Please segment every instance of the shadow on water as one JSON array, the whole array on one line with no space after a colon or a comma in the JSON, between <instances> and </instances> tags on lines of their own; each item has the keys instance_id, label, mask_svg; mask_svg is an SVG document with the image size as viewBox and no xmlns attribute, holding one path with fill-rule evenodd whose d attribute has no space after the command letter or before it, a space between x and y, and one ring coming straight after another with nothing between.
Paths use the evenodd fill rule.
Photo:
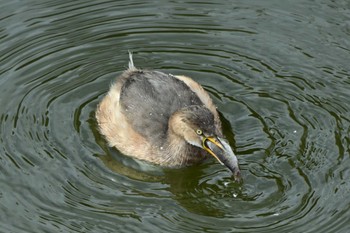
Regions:
<instances>
[{"instance_id":1,"label":"shadow on water","mask_svg":"<svg viewBox=\"0 0 350 233\"><path fill-rule=\"evenodd\" d=\"M99 157L110 170L119 174L131 178L129 179L145 182L160 182L167 187L163 188L171 194L171 198L178 202L178 204L190 212L201 215L216 217L222 217L226 214L220 207L212 204L208 199L208 195L212 194L217 195L223 187L220 187L216 184L208 184L206 179L210 179L210 175L205 172L205 165L194 166L180 169L165 169L157 168L157 171L140 171L135 165L141 163L135 163L134 167L127 166L122 162L116 160L115 156L124 156L112 151L113 157L111 154L100 156ZM226 178L226 182L230 182L234 185L234 181L230 178ZM237 184L235 189L239 190L239 186ZM132 160L128 158L122 158L125 160ZM231 184L230 192L233 192ZM159 173L157 174L151 174L153 173Z\"/></svg>"},{"instance_id":2,"label":"shadow on water","mask_svg":"<svg viewBox=\"0 0 350 233\"><path fill-rule=\"evenodd\" d=\"M178 202L178 204L190 212L201 215L216 217L223 217L225 213L220 206L215 206L208 199L208 195L218 195L221 190L221 195L226 195L222 193L222 188L229 189L230 193L239 191L239 184L235 184L231 176L229 171L227 171L225 182L230 183L229 187L220 187L214 183L210 184L210 177L216 174L208 174L208 168L210 165L206 163L200 165L177 169L172 169L162 168L129 158L110 148L105 148L106 154L98 156L107 168L118 174L129 178L135 180L147 183L160 183L166 186L163 189L171 194L171 198Z\"/></svg>"}]
</instances>

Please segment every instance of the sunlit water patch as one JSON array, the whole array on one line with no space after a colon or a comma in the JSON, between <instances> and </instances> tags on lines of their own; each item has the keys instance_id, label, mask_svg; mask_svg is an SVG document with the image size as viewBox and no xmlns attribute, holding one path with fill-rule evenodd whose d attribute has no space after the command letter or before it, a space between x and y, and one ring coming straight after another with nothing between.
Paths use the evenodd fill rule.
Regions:
<instances>
[{"instance_id":1,"label":"sunlit water patch","mask_svg":"<svg viewBox=\"0 0 350 233\"><path fill-rule=\"evenodd\" d=\"M275 232L346 232L349 228L348 218L350 182L349 137L350 133L349 102L350 95L349 44L350 29L349 22L350 6L347 1L323 1L313 2L301 1L289 3L279 1L261 2L182 2L172 1L165 3L130 1L69 2L61 1L48 1L6 2L2 1L0 13L0 101L1 105L0 120L0 225L3 232ZM98 131L94 115L97 104L107 92L111 83L127 66L127 50L133 51L136 67L157 69L167 73L187 75L200 82L213 98L220 112L225 134L238 157L243 175L243 183L233 183L229 171L213 160L192 167L180 169L164 169L127 158L108 146Z\"/></svg>"}]
</instances>

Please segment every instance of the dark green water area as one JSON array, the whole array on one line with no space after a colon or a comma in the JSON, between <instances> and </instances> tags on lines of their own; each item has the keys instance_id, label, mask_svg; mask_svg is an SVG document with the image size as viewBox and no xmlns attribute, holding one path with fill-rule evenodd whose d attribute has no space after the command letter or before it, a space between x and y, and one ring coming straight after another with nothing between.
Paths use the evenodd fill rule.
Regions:
<instances>
[{"instance_id":1,"label":"dark green water area","mask_svg":"<svg viewBox=\"0 0 350 233\"><path fill-rule=\"evenodd\" d=\"M350 228L350 148L350 2L346 0L246 1L176 1L139 1L82 1L43 0L11 1L0 0L0 232L260 232L346 233ZM133 51L136 67L190 76L208 91L218 108L223 122L224 133L238 158L242 172L243 182L239 184L233 182L230 172L213 159L195 166L179 169L166 169L144 165L120 154L117 150L110 148L98 131L94 115L97 104L107 92L112 81L127 68L128 50Z\"/></svg>"}]
</instances>

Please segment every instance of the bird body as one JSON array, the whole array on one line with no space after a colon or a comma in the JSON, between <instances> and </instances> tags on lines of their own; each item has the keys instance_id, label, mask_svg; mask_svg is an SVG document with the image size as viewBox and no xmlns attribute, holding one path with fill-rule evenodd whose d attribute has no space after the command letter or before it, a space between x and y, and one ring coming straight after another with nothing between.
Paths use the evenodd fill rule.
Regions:
<instances>
[{"instance_id":1,"label":"bird body","mask_svg":"<svg viewBox=\"0 0 350 233\"><path fill-rule=\"evenodd\" d=\"M223 137L219 115L214 104L207 92L196 82L185 76L176 76L157 71L141 70L135 67L130 53L129 68L121 74L100 103L96 112L96 116L100 131L106 138L110 146L115 147L124 154L142 160L167 167L182 167L200 162L211 154L221 162L213 151L221 151L220 147L229 147L227 142L222 143ZM235 171L239 171L236 158L231 149L230 155L223 153L227 157L232 157Z\"/></svg>"}]
</instances>

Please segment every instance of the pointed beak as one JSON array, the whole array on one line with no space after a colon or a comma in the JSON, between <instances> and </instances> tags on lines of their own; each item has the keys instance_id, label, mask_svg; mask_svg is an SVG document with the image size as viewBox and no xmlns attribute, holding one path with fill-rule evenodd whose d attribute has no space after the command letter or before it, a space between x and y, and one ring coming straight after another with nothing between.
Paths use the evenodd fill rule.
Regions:
<instances>
[{"instance_id":1,"label":"pointed beak","mask_svg":"<svg viewBox=\"0 0 350 233\"><path fill-rule=\"evenodd\" d=\"M239 168L238 161L230 146L226 140L218 137L204 137L202 140L202 147L214 157L223 165L227 167L232 171L234 178L236 182L239 182L241 178L241 173Z\"/></svg>"}]
</instances>

